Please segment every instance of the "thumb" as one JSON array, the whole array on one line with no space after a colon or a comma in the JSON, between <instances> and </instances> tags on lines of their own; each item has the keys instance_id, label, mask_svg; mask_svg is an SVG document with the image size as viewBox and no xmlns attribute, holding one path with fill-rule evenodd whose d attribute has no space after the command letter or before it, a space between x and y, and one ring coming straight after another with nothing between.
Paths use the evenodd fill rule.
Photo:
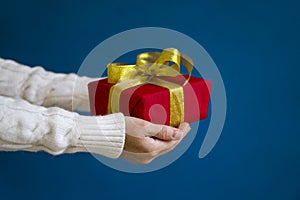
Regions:
<instances>
[{"instance_id":1,"label":"thumb","mask_svg":"<svg viewBox=\"0 0 300 200\"><path fill-rule=\"evenodd\" d=\"M183 132L179 129L168 126L156 124L137 118L133 117L130 117L126 116L125 118L126 124L126 133L135 137L140 137L149 136L158 138L162 140L177 140L181 138L183 134Z\"/></svg>"},{"instance_id":2,"label":"thumb","mask_svg":"<svg viewBox=\"0 0 300 200\"><path fill-rule=\"evenodd\" d=\"M189 124L185 122L182 122L179 126L178 128L179 129L168 126L161 125L162 128L161 129L155 136L156 137L163 140L180 140L181 138L186 136L186 135L191 129Z\"/></svg>"},{"instance_id":3,"label":"thumb","mask_svg":"<svg viewBox=\"0 0 300 200\"><path fill-rule=\"evenodd\" d=\"M158 138L162 140L179 140L182 136L183 135L182 131L176 128L171 127L169 126L154 124L153 125L152 123L148 125L147 130L148 135L151 136Z\"/></svg>"}]
</instances>

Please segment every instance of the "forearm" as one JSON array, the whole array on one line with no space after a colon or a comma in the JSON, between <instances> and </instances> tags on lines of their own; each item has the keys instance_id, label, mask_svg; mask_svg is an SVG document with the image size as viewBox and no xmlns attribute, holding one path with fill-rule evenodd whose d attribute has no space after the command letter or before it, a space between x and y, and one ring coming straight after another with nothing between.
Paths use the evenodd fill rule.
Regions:
<instances>
[{"instance_id":1,"label":"forearm","mask_svg":"<svg viewBox=\"0 0 300 200\"><path fill-rule=\"evenodd\" d=\"M87 151L100 154L108 157L115 158L119 157L123 149L125 137L125 127L124 116L120 113L104 116L95 117L87 116L82 116L74 112L70 112L56 107L48 108L30 104L26 101L19 99L15 100L7 97L0 96L0 150L9 151L15 151L19 150L30 151L38 151L43 150L55 155L63 153L79 152L83 152Z\"/></svg>"},{"instance_id":2,"label":"forearm","mask_svg":"<svg viewBox=\"0 0 300 200\"><path fill-rule=\"evenodd\" d=\"M89 103L87 83L95 79L87 77L81 77L75 74L62 74L45 71L42 67L34 67L32 68L15 62L11 60L0 59L0 95L15 98L24 99L35 105L41 105L47 107L55 106L70 110L89 111Z\"/></svg>"}]
</instances>

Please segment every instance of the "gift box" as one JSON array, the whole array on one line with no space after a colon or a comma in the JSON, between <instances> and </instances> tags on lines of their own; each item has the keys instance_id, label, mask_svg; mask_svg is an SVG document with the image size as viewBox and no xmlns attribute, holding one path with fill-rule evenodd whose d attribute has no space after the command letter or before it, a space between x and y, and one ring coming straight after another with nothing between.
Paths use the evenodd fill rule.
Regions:
<instances>
[{"instance_id":1,"label":"gift box","mask_svg":"<svg viewBox=\"0 0 300 200\"><path fill-rule=\"evenodd\" d=\"M156 77L160 81L153 81L153 77L150 82L148 77L146 80L136 76L126 79L129 80L139 80L138 84L134 84L124 81L122 84L126 86L119 89L119 95L113 95L112 89L120 84L120 77L115 78L111 77L115 75L121 70L118 68L114 71L112 70L108 72L108 78L106 78L91 82L88 84L90 103L91 115L105 115L114 112L121 112L125 115L140 118L155 123L169 125L176 127L181 121L192 122L207 118L208 114L208 109L210 97L211 81L189 75L184 75L168 76L173 73L164 74L158 78ZM152 63L164 56L160 53L151 58ZM113 105L111 105L113 100L118 104L116 109L112 110ZM180 65L180 61L172 59L172 61ZM137 66L130 65L134 71ZM120 68L124 70L124 65ZM175 93L171 93L173 89ZM110 65L113 67L116 65ZM163 62L167 60L166 58Z\"/></svg>"}]
</instances>

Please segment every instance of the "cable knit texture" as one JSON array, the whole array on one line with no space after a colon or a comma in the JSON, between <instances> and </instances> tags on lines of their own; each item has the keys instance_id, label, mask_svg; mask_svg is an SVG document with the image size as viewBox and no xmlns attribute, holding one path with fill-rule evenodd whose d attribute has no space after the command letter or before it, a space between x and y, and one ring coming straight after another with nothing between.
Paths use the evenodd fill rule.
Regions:
<instances>
[{"instance_id":1,"label":"cable knit texture","mask_svg":"<svg viewBox=\"0 0 300 200\"><path fill-rule=\"evenodd\" d=\"M47 107L55 106L70 110L89 111L87 83L95 79L87 77L80 77L75 74L65 74L49 72L38 66L32 68L15 62L11 60L5 60L0 58L0 68L1 72L0 77L0 95L23 99L28 101L33 104L40 105Z\"/></svg>"},{"instance_id":2,"label":"cable knit texture","mask_svg":"<svg viewBox=\"0 0 300 200\"><path fill-rule=\"evenodd\" d=\"M125 122L123 114L119 113L105 116L91 117L93 116L82 116L75 112L66 111L72 109L76 110L87 111L89 107L88 101L87 83L93 79L86 77L79 77L75 74L57 74L45 71L42 67L31 68L9 60L0 59L0 96L0 127L0 150L9 151L23 150L36 152L37 151L43 150L55 155L63 153L86 152L91 152L103 155L111 158L115 158L119 157L123 149L125 138Z\"/></svg>"}]
</instances>

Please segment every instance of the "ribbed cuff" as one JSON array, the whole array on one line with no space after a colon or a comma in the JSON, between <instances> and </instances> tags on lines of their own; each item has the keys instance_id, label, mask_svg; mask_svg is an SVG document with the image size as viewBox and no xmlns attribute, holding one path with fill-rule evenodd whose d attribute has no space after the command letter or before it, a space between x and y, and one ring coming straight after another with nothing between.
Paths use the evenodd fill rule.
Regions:
<instances>
[{"instance_id":1,"label":"ribbed cuff","mask_svg":"<svg viewBox=\"0 0 300 200\"><path fill-rule=\"evenodd\" d=\"M79 136L77 144L75 148L71 147L70 151L85 151L100 154L107 157L114 158L118 158L122 153L125 141L125 119L122 113L109 114L111 115L93 117L91 116L76 116L75 119L77 130Z\"/></svg>"}]
</instances>

